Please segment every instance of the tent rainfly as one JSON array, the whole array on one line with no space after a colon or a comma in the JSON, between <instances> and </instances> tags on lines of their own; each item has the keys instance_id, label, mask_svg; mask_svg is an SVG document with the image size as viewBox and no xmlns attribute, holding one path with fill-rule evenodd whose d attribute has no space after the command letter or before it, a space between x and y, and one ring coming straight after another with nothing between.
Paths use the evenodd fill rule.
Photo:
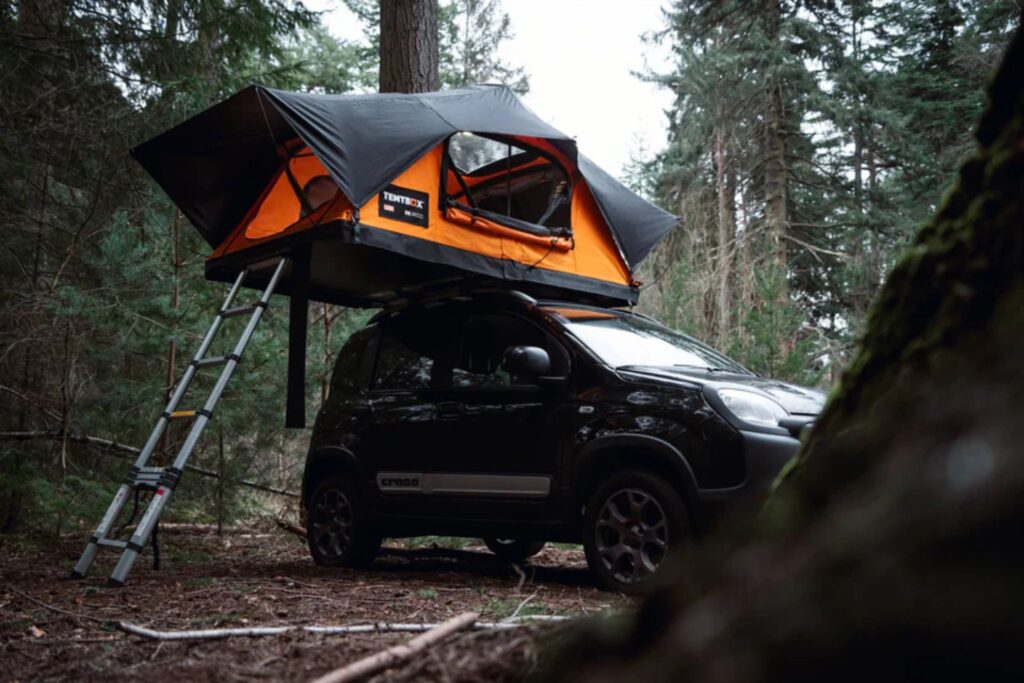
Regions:
<instances>
[{"instance_id":1,"label":"tent rainfly","mask_svg":"<svg viewBox=\"0 0 1024 683\"><path fill-rule=\"evenodd\" d=\"M292 264L277 290L292 297L290 394L299 390L298 361L304 360L306 305L309 299L352 306L383 306L423 291L483 281L543 295L620 305L637 301L636 267L677 222L676 217L644 200L576 151L576 143L529 111L507 87L489 85L422 94L320 95L251 86L133 149L131 154L149 172L214 250L205 264L208 279L230 281L244 268L274 257L289 256ZM289 424L297 423L295 400L289 398ZM258 276L246 284L261 286Z\"/></svg>"}]
</instances>

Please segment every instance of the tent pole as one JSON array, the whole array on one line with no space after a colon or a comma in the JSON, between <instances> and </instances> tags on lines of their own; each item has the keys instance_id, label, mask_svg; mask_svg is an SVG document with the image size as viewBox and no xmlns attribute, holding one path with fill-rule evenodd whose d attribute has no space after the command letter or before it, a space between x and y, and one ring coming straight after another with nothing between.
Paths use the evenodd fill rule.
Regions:
<instances>
[{"instance_id":1,"label":"tent pole","mask_svg":"<svg viewBox=\"0 0 1024 683\"><path fill-rule=\"evenodd\" d=\"M287 394L285 428L305 428L305 378L311 251L311 246L307 244L298 247L293 251L290 295Z\"/></svg>"}]
</instances>

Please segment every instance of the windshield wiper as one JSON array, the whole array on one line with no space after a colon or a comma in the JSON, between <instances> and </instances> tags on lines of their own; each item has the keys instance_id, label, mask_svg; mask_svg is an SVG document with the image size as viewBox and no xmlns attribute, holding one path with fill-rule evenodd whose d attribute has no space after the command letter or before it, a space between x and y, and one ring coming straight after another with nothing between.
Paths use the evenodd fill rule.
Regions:
<instances>
[{"instance_id":1,"label":"windshield wiper","mask_svg":"<svg viewBox=\"0 0 1024 683\"><path fill-rule=\"evenodd\" d=\"M673 364L673 367L691 368L713 373L718 372L723 372L726 371L720 368L708 366L704 366L689 364Z\"/></svg>"},{"instance_id":2,"label":"windshield wiper","mask_svg":"<svg viewBox=\"0 0 1024 683\"><path fill-rule=\"evenodd\" d=\"M672 364L671 367L689 368L713 373L718 372L728 372L725 369L707 366L688 364ZM616 369L624 369L626 370L665 367L669 367L664 365L660 366L647 364L629 364L625 365L616 366Z\"/></svg>"}]
</instances>

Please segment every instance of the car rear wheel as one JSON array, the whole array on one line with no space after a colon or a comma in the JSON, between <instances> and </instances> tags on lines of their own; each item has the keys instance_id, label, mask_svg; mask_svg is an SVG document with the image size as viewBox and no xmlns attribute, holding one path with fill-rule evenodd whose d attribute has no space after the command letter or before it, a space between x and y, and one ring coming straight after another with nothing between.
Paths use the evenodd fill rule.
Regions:
<instances>
[{"instance_id":1,"label":"car rear wheel","mask_svg":"<svg viewBox=\"0 0 1024 683\"><path fill-rule=\"evenodd\" d=\"M311 554L316 564L323 566L361 567L371 563L379 551L381 540L369 526L362 501L349 481L342 477L332 477L322 482L315 490L310 499L307 515L307 538Z\"/></svg>"},{"instance_id":2,"label":"car rear wheel","mask_svg":"<svg viewBox=\"0 0 1024 683\"><path fill-rule=\"evenodd\" d=\"M651 472L634 471L612 474L600 484L591 497L584 516L584 547L588 564L602 588L625 593L636 593L644 590L670 553L676 550L689 533L689 521L684 501L676 490L663 478Z\"/></svg>"},{"instance_id":3,"label":"car rear wheel","mask_svg":"<svg viewBox=\"0 0 1024 683\"><path fill-rule=\"evenodd\" d=\"M538 554L545 546L544 542L531 541L512 539L484 538L484 542L487 548L499 558L504 561L512 563L521 562Z\"/></svg>"}]
</instances>

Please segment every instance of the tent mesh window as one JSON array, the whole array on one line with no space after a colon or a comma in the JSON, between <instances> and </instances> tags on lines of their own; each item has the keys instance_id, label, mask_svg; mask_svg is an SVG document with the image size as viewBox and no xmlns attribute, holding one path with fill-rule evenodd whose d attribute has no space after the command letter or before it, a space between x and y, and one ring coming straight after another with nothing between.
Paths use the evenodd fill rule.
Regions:
<instances>
[{"instance_id":1,"label":"tent mesh window","mask_svg":"<svg viewBox=\"0 0 1024 683\"><path fill-rule=\"evenodd\" d=\"M445 204L509 227L543 237L571 237L571 185L568 174L556 160L541 150L531 148L518 141L479 134L463 132L451 136L447 142L442 179L449 181L444 185Z\"/></svg>"}]
</instances>

